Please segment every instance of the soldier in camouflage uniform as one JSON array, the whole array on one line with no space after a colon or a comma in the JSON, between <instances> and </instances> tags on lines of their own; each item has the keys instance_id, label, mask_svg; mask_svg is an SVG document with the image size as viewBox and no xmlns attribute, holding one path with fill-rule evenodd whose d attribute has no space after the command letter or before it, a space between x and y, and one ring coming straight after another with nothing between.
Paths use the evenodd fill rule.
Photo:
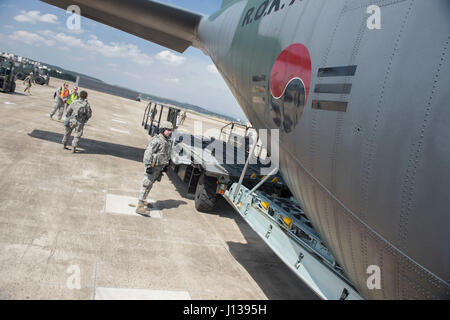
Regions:
<instances>
[{"instance_id":1,"label":"soldier in camouflage uniform","mask_svg":"<svg viewBox=\"0 0 450 320\"><path fill-rule=\"evenodd\" d=\"M162 132L152 138L144 154L143 162L146 169L142 183L141 191L139 197L139 201L136 213L146 216L150 216L147 208L151 207L151 205L145 201L153 185L156 180L160 181L162 174L167 168L169 163L172 141L170 137L173 129L173 124L167 121L162 121L160 127L161 131Z\"/></svg>"},{"instance_id":2,"label":"soldier in camouflage uniform","mask_svg":"<svg viewBox=\"0 0 450 320\"><path fill-rule=\"evenodd\" d=\"M73 130L75 129L74 138L72 142L72 153L75 153L78 145L79 140L83 133L83 129L85 124L89 119L92 115L92 111L89 104L86 99L87 97L87 91L81 91L79 96L80 98L69 105L64 123L65 128L65 132L64 136L62 140L63 145L63 149L67 149L67 142Z\"/></svg>"},{"instance_id":3,"label":"soldier in camouflage uniform","mask_svg":"<svg viewBox=\"0 0 450 320\"><path fill-rule=\"evenodd\" d=\"M23 84L26 85L26 89L25 87L24 92L28 91L29 95L31 95L31 93L30 89L32 85L32 82L34 82L33 78L33 74L32 72L24 79Z\"/></svg>"},{"instance_id":4,"label":"soldier in camouflage uniform","mask_svg":"<svg viewBox=\"0 0 450 320\"><path fill-rule=\"evenodd\" d=\"M180 123L179 121L179 126L181 126L184 122L187 116L186 110L185 112L184 110L181 116Z\"/></svg>"},{"instance_id":5,"label":"soldier in camouflage uniform","mask_svg":"<svg viewBox=\"0 0 450 320\"><path fill-rule=\"evenodd\" d=\"M68 90L69 85L66 81L63 86L63 87L58 88L56 92L54 94L54 105L50 113L50 118L51 120L53 116L58 110L58 120L61 120L64 110L65 105L67 101L69 98L69 88Z\"/></svg>"}]
</instances>

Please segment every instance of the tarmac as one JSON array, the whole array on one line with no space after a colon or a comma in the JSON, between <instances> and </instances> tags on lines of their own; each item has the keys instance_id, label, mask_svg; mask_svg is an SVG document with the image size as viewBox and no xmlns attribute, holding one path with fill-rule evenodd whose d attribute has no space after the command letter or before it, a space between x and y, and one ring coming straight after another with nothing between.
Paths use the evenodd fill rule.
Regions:
<instances>
[{"instance_id":1,"label":"tarmac","mask_svg":"<svg viewBox=\"0 0 450 320\"><path fill-rule=\"evenodd\" d=\"M64 132L63 123L48 118L53 104L53 92L64 82L51 77L49 86L34 85L31 89L32 95L24 94L22 81L17 81L16 94L0 93L0 299L149 299L168 300L172 299L215 300L317 299L316 295L277 257L239 215L221 198L214 213L201 213L196 211L192 195L186 194L187 186L170 170L153 188L149 196L155 207L150 219L134 213L144 171L142 161L149 137L141 125L142 118L146 103L134 101L90 90L88 98L94 114L85 128L77 154L62 148L61 140ZM222 127L225 123L204 117L204 128ZM188 112L184 130L190 130L193 121L202 117L190 117Z\"/></svg>"}]
</instances>

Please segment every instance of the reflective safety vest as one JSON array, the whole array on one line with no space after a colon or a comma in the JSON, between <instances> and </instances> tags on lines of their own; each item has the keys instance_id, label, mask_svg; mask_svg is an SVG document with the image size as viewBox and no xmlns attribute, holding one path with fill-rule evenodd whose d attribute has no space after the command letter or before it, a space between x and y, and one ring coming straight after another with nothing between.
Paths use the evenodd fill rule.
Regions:
<instances>
[{"instance_id":1,"label":"reflective safety vest","mask_svg":"<svg viewBox=\"0 0 450 320\"><path fill-rule=\"evenodd\" d=\"M61 88L60 95L62 99L64 99L68 96L69 92L67 89Z\"/></svg>"},{"instance_id":2,"label":"reflective safety vest","mask_svg":"<svg viewBox=\"0 0 450 320\"><path fill-rule=\"evenodd\" d=\"M78 94L76 93L72 93L66 103L69 104L70 104L76 100L78 99Z\"/></svg>"}]
</instances>

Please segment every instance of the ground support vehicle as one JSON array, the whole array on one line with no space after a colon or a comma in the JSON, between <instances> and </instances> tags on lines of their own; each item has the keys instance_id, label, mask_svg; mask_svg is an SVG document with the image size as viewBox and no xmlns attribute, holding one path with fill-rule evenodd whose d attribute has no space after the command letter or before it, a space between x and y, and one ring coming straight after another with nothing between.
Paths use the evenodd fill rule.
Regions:
<instances>
[{"instance_id":1,"label":"ground support vehicle","mask_svg":"<svg viewBox=\"0 0 450 320\"><path fill-rule=\"evenodd\" d=\"M2 57L0 57L0 91L5 92L14 93L15 91L16 86L15 79L15 67L14 62L6 58Z\"/></svg>"},{"instance_id":2,"label":"ground support vehicle","mask_svg":"<svg viewBox=\"0 0 450 320\"><path fill-rule=\"evenodd\" d=\"M244 144L239 144L229 138L225 141L207 137L179 132L175 130L172 136L174 142L172 147L170 168L178 175L181 180L187 184L187 194L194 194L196 210L207 212L213 210L219 195L223 195L226 189L234 182L238 181L240 175L249 156L249 148L250 138L244 139ZM159 124L165 109L167 120L173 123L176 129L178 114L182 109L173 106L150 102L145 110L142 125L152 137L159 131ZM264 177L261 173L263 168L267 167L259 156L253 157L254 163L248 165L247 175L243 179L242 183L249 187L254 186ZM263 188L266 193L288 198L291 194L280 175L275 175Z\"/></svg>"}]
</instances>

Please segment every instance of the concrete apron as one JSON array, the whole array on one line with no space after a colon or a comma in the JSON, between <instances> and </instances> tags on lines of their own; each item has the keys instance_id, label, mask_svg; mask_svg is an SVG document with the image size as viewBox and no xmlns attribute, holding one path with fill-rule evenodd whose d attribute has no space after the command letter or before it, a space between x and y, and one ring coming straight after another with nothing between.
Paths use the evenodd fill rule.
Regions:
<instances>
[{"instance_id":1,"label":"concrete apron","mask_svg":"<svg viewBox=\"0 0 450 320\"><path fill-rule=\"evenodd\" d=\"M191 197L185 194L185 185L170 171L153 186L149 197L154 206L151 219L134 213L143 174L142 158L149 139L140 124L146 104L88 90L93 116L86 126L76 154L62 148L61 141L64 130L62 122L48 120L53 103L52 94L63 82L52 77L49 86L32 86L32 97L22 93L24 88L21 82L17 82L17 94L0 94L0 299L316 299L315 295L277 258L229 205L221 198L214 213L202 214L196 211ZM204 129L223 126L223 122L209 118L203 123ZM199 116L192 117L188 116L183 127L189 131Z\"/></svg>"}]
</instances>

